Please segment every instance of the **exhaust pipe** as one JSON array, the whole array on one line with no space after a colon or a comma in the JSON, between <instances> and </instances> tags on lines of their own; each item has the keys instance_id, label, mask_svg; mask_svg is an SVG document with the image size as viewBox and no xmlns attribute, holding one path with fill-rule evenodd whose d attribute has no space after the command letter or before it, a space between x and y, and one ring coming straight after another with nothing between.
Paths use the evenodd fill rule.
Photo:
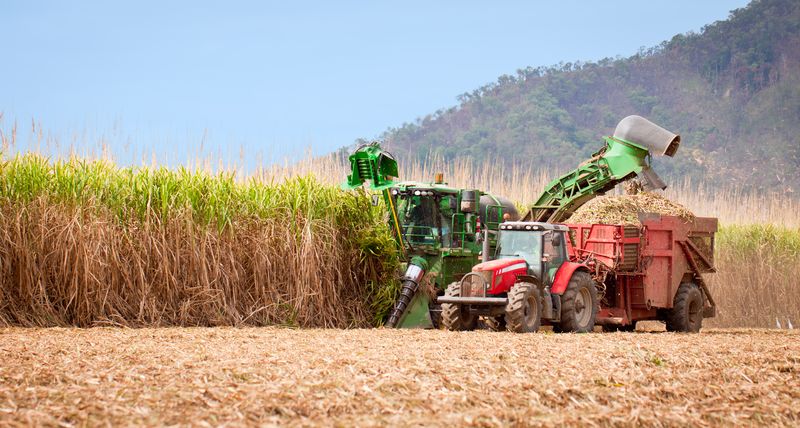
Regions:
<instances>
[{"instance_id":1,"label":"exhaust pipe","mask_svg":"<svg viewBox=\"0 0 800 428\"><path fill-rule=\"evenodd\" d=\"M680 142L680 135L671 132L659 126L640 116L632 115L621 120L615 129L613 136L615 138L627 141L637 144L646 148L655 154L673 157L678 149Z\"/></svg>"}]
</instances>

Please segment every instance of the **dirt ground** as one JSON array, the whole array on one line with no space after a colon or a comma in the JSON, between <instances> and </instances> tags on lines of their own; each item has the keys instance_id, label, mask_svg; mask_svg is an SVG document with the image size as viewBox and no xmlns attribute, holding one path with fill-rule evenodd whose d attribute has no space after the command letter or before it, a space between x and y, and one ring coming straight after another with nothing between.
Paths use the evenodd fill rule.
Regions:
<instances>
[{"instance_id":1,"label":"dirt ground","mask_svg":"<svg viewBox=\"0 0 800 428\"><path fill-rule=\"evenodd\" d=\"M696 335L662 333L526 334L467 332L372 330L297 330L266 328L62 329L10 329L0 329L0 425L240 425L479 425L681 425L800 425L800 334L796 331L740 330L708 330Z\"/></svg>"}]
</instances>

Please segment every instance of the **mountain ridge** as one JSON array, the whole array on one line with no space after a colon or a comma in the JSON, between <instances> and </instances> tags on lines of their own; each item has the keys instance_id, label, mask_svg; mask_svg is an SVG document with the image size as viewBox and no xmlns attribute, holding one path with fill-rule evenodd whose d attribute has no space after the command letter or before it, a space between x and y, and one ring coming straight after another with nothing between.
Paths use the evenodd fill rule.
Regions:
<instances>
[{"instance_id":1,"label":"mountain ridge","mask_svg":"<svg viewBox=\"0 0 800 428\"><path fill-rule=\"evenodd\" d=\"M570 62L548 67L527 67L458 97L458 104L386 131L381 136L388 148L401 157L420 158L432 155L448 159L460 157L499 157L508 163L523 162L538 168L570 169L588 157L602 144L601 136L611 134L617 122L631 113L640 115L682 135L683 143L675 158L667 161L653 160L657 171L669 180L687 177L760 190L800 191L800 88L800 2L793 0L755 0L747 6L731 12L728 19L710 24L697 33L681 34L627 58L607 58L594 62Z\"/></svg>"}]
</instances>

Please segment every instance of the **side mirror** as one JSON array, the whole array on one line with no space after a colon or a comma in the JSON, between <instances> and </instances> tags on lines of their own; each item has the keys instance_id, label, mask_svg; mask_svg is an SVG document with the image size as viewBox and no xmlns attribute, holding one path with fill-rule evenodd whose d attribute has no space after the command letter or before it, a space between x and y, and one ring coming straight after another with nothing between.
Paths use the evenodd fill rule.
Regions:
<instances>
[{"instance_id":1,"label":"side mirror","mask_svg":"<svg viewBox=\"0 0 800 428\"><path fill-rule=\"evenodd\" d=\"M378 206L379 202L379 195L374 194L372 195L372 199L371 201L373 206Z\"/></svg>"},{"instance_id":2,"label":"side mirror","mask_svg":"<svg viewBox=\"0 0 800 428\"><path fill-rule=\"evenodd\" d=\"M563 234L555 234L552 239L552 244L554 247L558 247L562 245L563 243Z\"/></svg>"}]
</instances>

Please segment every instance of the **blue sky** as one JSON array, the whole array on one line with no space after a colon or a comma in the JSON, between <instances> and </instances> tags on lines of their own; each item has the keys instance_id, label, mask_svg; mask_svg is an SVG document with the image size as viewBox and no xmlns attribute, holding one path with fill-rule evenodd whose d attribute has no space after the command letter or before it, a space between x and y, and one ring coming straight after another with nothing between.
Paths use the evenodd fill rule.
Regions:
<instances>
[{"instance_id":1,"label":"blue sky","mask_svg":"<svg viewBox=\"0 0 800 428\"><path fill-rule=\"evenodd\" d=\"M5 129L17 119L23 135L33 118L63 145L92 143L102 138L119 154L133 147L181 158L202 148L229 156L263 154L267 160L300 155L311 146L317 155L347 145L359 137L374 138L387 128L456 104L456 96L524 67L629 55L681 33L700 30L703 25L726 18L730 10L747 5L747 1L500 1L403 1L391 2L197 2L5 1L1 9L0 104Z\"/></svg>"}]
</instances>

